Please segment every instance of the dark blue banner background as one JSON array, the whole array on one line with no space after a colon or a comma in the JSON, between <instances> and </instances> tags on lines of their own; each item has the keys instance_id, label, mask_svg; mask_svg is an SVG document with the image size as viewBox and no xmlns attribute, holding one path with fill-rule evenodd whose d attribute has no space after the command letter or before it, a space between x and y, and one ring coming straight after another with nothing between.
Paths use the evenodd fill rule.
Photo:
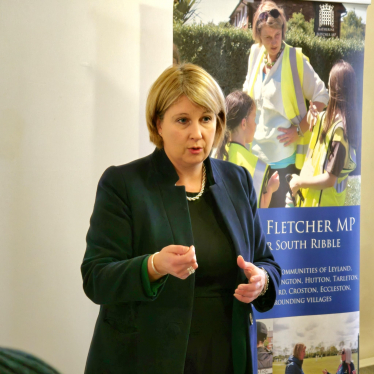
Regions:
<instances>
[{"instance_id":1,"label":"dark blue banner background","mask_svg":"<svg viewBox=\"0 0 374 374\"><path fill-rule=\"evenodd\" d=\"M359 304L360 214L360 206L349 207L260 209L259 212L268 243L276 260L282 268L282 282L276 304L272 310L266 313L256 313L257 318L273 318L350 312L359 310Z\"/></svg>"}]
</instances>

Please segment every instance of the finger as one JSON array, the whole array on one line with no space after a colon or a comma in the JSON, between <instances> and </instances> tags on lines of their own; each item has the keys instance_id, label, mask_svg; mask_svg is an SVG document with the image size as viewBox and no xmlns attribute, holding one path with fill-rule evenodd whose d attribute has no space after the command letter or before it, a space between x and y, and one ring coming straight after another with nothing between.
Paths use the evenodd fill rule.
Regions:
<instances>
[{"instance_id":1,"label":"finger","mask_svg":"<svg viewBox=\"0 0 374 374\"><path fill-rule=\"evenodd\" d=\"M256 275L252 276L249 280L251 284L258 282L262 281L261 280L261 275L257 274L259 275Z\"/></svg>"},{"instance_id":2,"label":"finger","mask_svg":"<svg viewBox=\"0 0 374 374\"><path fill-rule=\"evenodd\" d=\"M235 293L234 296L236 299L244 303L249 303L255 299L253 298L245 297Z\"/></svg>"},{"instance_id":3,"label":"finger","mask_svg":"<svg viewBox=\"0 0 374 374\"><path fill-rule=\"evenodd\" d=\"M286 132L289 130L286 128L279 127L277 130L282 132Z\"/></svg>"},{"instance_id":4,"label":"finger","mask_svg":"<svg viewBox=\"0 0 374 374\"><path fill-rule=\"evenodd\" d=\"M250 272L254 271L254 265L250 262L246 262L242 256L240 254L237 259L237 263L240 268L247 271L248 273L252 273Z\"/></svg>"},{"instance_id":5,"label":"finger","mask_svg":"<svg viewBox=\"0 0 374 374\"><path fill-rule=\"evenodd\" d=\"M280 136L276 138L278 139L280 143L284 143L288 141L289 137L287 136Z\"/></svg>"},{"instance_id":6,"label":"finger","mask_svg":"<svg viewBox=\"0 0 374 374\"><path fill-rule=\"evenodd\" d=\"M186 254L189 251L191 247L184 246L180 245L171 245L170 248L170 252L175 254L182 255Z\"/></svg>"},{"instance_id":7,"label":"finger","mask_svg":"<svg viewBox=\"0 0 374 374\"><path fill-rule=\"evenodd\" d=\"M184 261L188 261L192 258L195 257L195 248L193 245L189 247L186 247L189 249L183 254L182 255L182 259L183 257Z\"/></svg>"},{"instance_id":8,"label":"finger","mask_svg":"<svg viewBox=\"0 0 374 374\"><path fill-rule=\"evenodd\" d=\"M240 284L235 291L235 293L247 296L254 293L259 293L259 291L262 287L261 282L254 282L252 283Z\"/></svg>"}]
</instances>

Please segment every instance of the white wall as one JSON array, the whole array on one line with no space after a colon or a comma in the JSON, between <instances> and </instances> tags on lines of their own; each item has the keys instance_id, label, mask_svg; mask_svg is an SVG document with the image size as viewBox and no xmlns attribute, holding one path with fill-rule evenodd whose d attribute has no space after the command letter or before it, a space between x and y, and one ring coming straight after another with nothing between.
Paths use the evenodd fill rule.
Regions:
<instances>
[{"instance_id":1,"label":"white wall","mask_svg":"<svg viewBox=\"0 0 374 374\"><path fill-rule=\"evenodd\" d=\"M0 247L0 345L24 350L43 358L63 373L82 374L98 310L84 295L79 267L85 250L85 236L93 205L97 181L106 167L113 164L121 164L149 153L154 147L149 143L144 117L145 98L150 85L172 61L172 0L11 0L0 0Z\"/></svg>"}]
</instances>

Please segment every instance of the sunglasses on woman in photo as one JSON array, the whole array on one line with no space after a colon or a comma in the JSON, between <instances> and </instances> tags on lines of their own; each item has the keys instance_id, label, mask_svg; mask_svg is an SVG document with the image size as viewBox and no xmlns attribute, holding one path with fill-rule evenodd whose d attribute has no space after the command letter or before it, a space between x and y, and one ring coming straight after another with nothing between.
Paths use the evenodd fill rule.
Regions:
<instances>
[{"instance_id":1,"label":"sunglasses on woman in photo","mask_svg":"<svg viewBox=\"0 0 374 374\"><path fill-rule=\"evenodd\" d=\"M259 21L267 21L268 17L270 16L274 18L278 18L280 15L280 11L279 13L278 9L272 9L268 11L261 12L258 18Z\"/></svg>"}]
</instances>

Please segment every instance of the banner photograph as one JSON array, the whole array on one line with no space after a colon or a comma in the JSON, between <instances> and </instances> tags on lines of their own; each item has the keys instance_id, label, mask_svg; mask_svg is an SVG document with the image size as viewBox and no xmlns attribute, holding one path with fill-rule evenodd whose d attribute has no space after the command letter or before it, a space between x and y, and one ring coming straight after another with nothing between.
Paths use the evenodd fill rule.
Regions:
<instances>
[{"instance_id":1,"label":"banner photograph","mask_svg":"<svg viewBox=\"0 0 374 374\"><path fill-rule=\"evenodd\" d=\"M191 62L204 68L217 80L226 97L227 129L223 142L214 150L213 157L242 166L251 174L257 195L258 212L268 245L282 269L282 281L275 307L267 313L255 313L257 324L258 372L263 373L341 373L358 371L359 343L359 293L361 150L364 48L367 4L305 1L174 0L173 55L174 63Z\"/></svg>"}]
</instances>

